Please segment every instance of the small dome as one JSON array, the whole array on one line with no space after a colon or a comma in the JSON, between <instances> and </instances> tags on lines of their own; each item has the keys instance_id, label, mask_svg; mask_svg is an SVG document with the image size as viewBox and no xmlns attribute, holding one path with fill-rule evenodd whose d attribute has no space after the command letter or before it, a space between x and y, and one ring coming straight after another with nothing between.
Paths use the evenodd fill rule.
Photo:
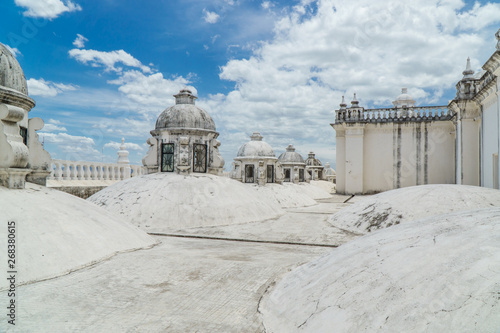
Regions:
<instances>
[{"instance_id":1,"label":"small dome","mask_svg":"<svg viewBox=\"0 0 500 333\"><path fill-rule=\"evenodd\" d=\"M299 153L295 152L295 148L291 144L286 148L286 152L282 153L278 158L278 160L282 163L299 163L303 164L305 163L303 158Z\"/></svg>"},{"instance_id":2,"label":"small dome","mask_svg":"<svg viewBox=\"0 0 500 333\"><path fill-rule=\"evenodd\" d=\"M26 95L28 94L26 79L22 69L20 65L16 59L8 49L0 42L0 86L12 89Z\"/></svg>"},{"instance_id":3,"label":"small dome","mask_svg":"<svg viewBox=\"0 0 500 333\"><path fill-rule=\"evenodd\" d=\"M311 151L308 155L308 157L305 162L307 166L322 166L322 164L320 160L316 158L315 159L315 154L312 152Z\"/></svg>"},{"instance_id":4,"label":"small dome","mask_svg":"<svg viewBox=\"0 0 500 333\"><path fill-rule=\"evenodd\" d=\"M170 128L188 128L209 130L214 131L216 130L214 121L206 111L199 107L195 106L195 100L197 97L193 95L191 91L187 89L182 89L178 94L173 96L176 98L176 104L168 108L161 113L157 120L155 128L157 129Z\"/></svg>"},{"instance_id":5,"label":"small dome","mask_svg":"<svg viewBox=\"0 0 500 333\"><path fill-rule=\"evenodd\" d=\"M415 100L413 100L411 96L407 93L407 88L402 88L402 93L397 97L395 101L393 101L393 105L397 108L406 107L411 107L415 106Z\"/></svg>"},{"instance_id":6,"label":"small dome","mask_svg":"<svg viewBox=\"0 0 500 333\"><path fill-rule=\"evenodd\" d=\"M325 165L324 172L325 176L334 176L336 175L336 171L332 168L331 167L329 162L328 161Z\"/></svg>"},{"instance_id":7,"label":"small dome","mask_svg":"<svg viewBox=\"0 0 500 333\"><path fill-rule=\"evenodd\" d=\"M242 145L238 151L237 157L275 157L274 151L270 145L262 140L263 137L258 132L254 132L252 136L250 141Z\"/></svg>"}]
</instances>

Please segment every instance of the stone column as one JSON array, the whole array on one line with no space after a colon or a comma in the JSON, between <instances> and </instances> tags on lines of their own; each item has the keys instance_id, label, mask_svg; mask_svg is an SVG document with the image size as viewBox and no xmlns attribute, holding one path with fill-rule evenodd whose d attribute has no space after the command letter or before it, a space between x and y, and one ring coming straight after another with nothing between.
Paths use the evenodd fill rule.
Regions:
<instances>
[{"instance_id":1,"label":"stone column","mask_svg":"<svg viewBox=\"0 0 500 333\"><path fill-rule=\"evenodd\" d=\"M345 194L360 194L364 192L363 184L364 172L363 157L364 149L363 145L364 137L364 125L360 124L355 124L351 125L346 125L345 134Z\"/></svg>"}]
</instances>

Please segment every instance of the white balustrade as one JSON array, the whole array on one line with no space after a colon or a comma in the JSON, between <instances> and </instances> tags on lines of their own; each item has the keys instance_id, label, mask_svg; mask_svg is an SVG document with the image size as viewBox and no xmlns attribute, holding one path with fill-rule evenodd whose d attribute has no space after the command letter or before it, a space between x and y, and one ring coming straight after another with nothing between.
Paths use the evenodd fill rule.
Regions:
<instances>
[{"instance_id":1,"label":"white balustrade","mask_svg":"<svg viewBox=\"0 0 500 333\"><path fill-rule=\"evenodd\" d=\"M427 106L423 107L394 108L378 109L351 108L336 110L336 123L349 122L354 122L371 123L412 121L449 120L454 116L454 113L445 106Z\"/></svg>"},{"instance_id":2,"label":"white balustrade","mask_svg":"<svg viewBox=\"0 0 500 333\"><path fill-rule=\"evenodd\" d=\"M121 180L146 174L145 166L135 165L128 165L113 163L104 163L96 162L78 161L52 160L51 167L51 173L48 178L50 180L74 180L78 181L89 180Z\"/></svg>"}]
</instances>

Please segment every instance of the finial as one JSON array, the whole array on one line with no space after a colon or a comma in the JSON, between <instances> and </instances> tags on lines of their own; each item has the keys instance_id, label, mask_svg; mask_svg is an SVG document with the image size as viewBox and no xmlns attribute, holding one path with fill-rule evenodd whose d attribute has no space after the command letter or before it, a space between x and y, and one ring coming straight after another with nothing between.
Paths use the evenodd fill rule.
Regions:
<instances>
[{"instance_id":1,"label":"finial","mask_svg":"<svg viewBox=\"0 0 500 333\"><path fill-rule=\"evenodd\" d=\"M407 94L408 92L407 88L402 88L402 92L401 90L402 94Z\"/></svg>"},{"instance_id":2,"label":"finial","mask_svg":"<svg viewBox=\"0 0 500 333\"><path fill-rule=\"evenodd\" d=\"M342 96L342 100L340 104L340 107L343 108L341 109L346 108L347 104L345 102L344 96Z\"/></svg>"},{"instance_id":3,"label":"finial","mask_svg":"<svg viewBox=\"0 0 500 333\"><path fill-rule=\"evenodd\" d=\"M357 101L356 93L354 93L353 100L351 102L351 107L358 107L359 103L358 99Z\"/></svg>"},{"instance_id":4,"label":"finial","mask_svg":"<svg viewBox=\"0 0 500 333\"><path fill-rule=\"evenodd\" d=\"M467 79L468 79L473 77L474 71L471 69L470 58L469 56L467 59L466 69L463 72L464 77L462 78Z\"/></svg>"},{"instance_id":5,"label":"finial","mask_svg":"<svg viewBox=\"0 0 500 333\"><path fill-rule=\"evenodd\" d=\"M287 148L286 149L287 152L294 152L295 150L295 149L292 144L289 144Z\"/></svg>"}]
</instances>

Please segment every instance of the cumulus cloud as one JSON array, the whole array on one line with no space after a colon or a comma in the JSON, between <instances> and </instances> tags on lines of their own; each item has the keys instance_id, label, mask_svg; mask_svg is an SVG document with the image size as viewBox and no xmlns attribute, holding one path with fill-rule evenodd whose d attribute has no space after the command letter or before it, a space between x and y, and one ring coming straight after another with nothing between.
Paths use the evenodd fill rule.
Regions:
<instances>
[{"instance_id":1,"label":"cumulus cloud","mask_svg":"<svg viewBox=\"0 0 500 333\"><path fill-rule=\"evenodd\" d=\"M107 52L88 49L73 49L69 51L70 57L84 64L89 64L93 67L104 67L106 71L120 72L124 69L121 67L116 67L117 64L122 64L126 66L133 67L141 69L145 73L151 73L150 67L144 65L138 60L128 53L123 50L116 50Z\"/></svg>"},{"instance_id":2,"label":"cumulus cloud","mask_svg":"<svg viewBox=\"0 0 500 333\"><path fill-rule=\"evenodd\" d=\"M85 43L89 40L82 35L81 34L77 34L77 36L73 43L74 46L78 48L84 48L85 44Z\"/></svg>"},{"instance_id":3,"label":"cumulus cloud","mask_svg":"<svg viewBox=\"0 0 500 333\"><path fill-rule=\"evenodd\" d=\"M46 146L49 145L46 149L50 151L58 150L61 153L51 157L65 160L82 161L97 161L102 158L102 154L95 147L95 143L92 138L83 136L75 136L63 132L59 133L39 132L38 133L41 142L42 140ZM50 149L50 144L56 146L51 148Z\"/></svg>"},{"instance_id":4,"label":"cumulus cloud","mask_svg":"<svg viewBox=\"0 0 500 333\"><path fill-rule=\"evenodd\" d=\"M21 53L17 48L13 48L8 45L4 44L5 47L10 51L13 56L17 58L18 55L21 55Z\"/></svg>"},{"instance_id":5,"label":"cumulus cloud","mask_svg":"<svg viewBox=\"0 0 500 333\"><path fill-rule=\"evenodd\" d=\"M42 78L38 80L36 79L30 78L27 82L29 94L35 96L53 97L65 91L70 91L77 90L77 86L70 84L55 83L50 81L47 81Z\"/></svg>"},{"instance_id":6,"label":"cumulus cloud","mask_svg":"<svg viewBox=\"0 0 500 333\"><path fill-rule=\"evenodd\" d=\"M212 24L217 23L220 17L217 13L209 11L205 9L203 10L204 16L205 23L206 22Z\"/></svg>"},{"instance_id":7,"label":"cumulus cloud","mask_svg":"<svg viewBox=\"0 0 500 333\"><path fill-rule=\"evenodd\" d=\"M82 11L81 5L76 4L71 1L67 0L63 1L59 0L15 0L16 5L25 8L26 10L23 14L29 17L35 17L40 18L53 19L57 17L66 12Z\"/></svg>"},{"instance_id":8,"label":"cumulus cloud","mask_svg":"<svg viewBox=\"0 0 500 333\"><path fill-rule=\"evenodd\" d=\"M188 79L181 76L177 76L170 79L164 78L162 73L157 73L148 75L136 70L125 71L118 79L107 81L111 84L118 85L118 90L124 94L130 99L147 109L163 109L167 106L173 104L174 100L173 95L179 92L179 90L186 87L196 94L196 88L187 85L191 82Z\"/></svg>"},{"instance_id":9,"label":"cumulus cloud","mask_svg":"<svg viewBox=\"0 0 500 333\"><path fill-rule=\"evenodd\" d=\"M145 153L145 148L137 144L129 142L126 142L124 143L126 151L127 150L140 151L144 151ZM104 148L109 148L117 150L122 146L122 143L120 142L116 142L112 141L107 143L104 145Z\"/></svg>"},{"instance_id":10,"label":"cumulus cloud","mask_svg":"<svg viewBox=\"0 0 500 333\"><path fill-rule=\"evenodd\" d=\"M376 1L369 0L347 1L322 0L318 1L304 0L280 17L275 24L273 38L254 49L252 56L244 59L231 59L221 69L220 78L235 83L234 89L228 93L210 96L204 103L211 113L216 115L218 128L223 128L221 151L225 150L224 145L232 145L233 156L238 146L248 140L247 136L254 130L260 130L264 137L275 149L283 151L288 143L301 144L308 142L311 150L331 151L331 155L318 157L323 160L333 160L335 134L329 123L334 121L334 112L344 94L349 102L356 91L363 107L389 106L402 87L407 87L419 104L439 103L448 104L442 98L445 91L452 91L464 68L466 56L471 56L473 63L480 64L478 58L487 59L495 46L487 44L492 41L493 24L500 23L500 4L476 4L468 10L462 1L421 0L410 2L396 0Z\"/></svg>"},{"instance_id":11,"label":"cumulus cloud","mask_svg":"<svg viewBox=\"0 0 500 333\"><path fill-rule=\"evenodd\" d=\"M43 128L43 131L48 132L67 132L67 130L65 127L56 125L55 124L47 123L46 123Z\"/></svg>"}]
</instances>

